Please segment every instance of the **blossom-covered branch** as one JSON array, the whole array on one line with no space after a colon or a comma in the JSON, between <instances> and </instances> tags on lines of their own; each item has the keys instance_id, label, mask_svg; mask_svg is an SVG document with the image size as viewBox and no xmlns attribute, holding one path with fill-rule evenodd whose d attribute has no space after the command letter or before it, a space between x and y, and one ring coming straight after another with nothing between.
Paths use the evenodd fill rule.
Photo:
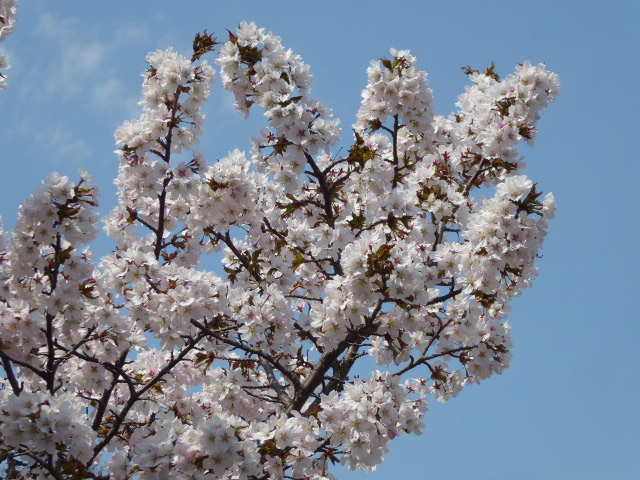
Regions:
<instances>
[{"instance_id":1,"label":"blossom-covered branch","mask_svg":"<svg viewBox=\"0 0 640 480\"><path fill-rule=\"evenodd\" d=\"M512 343L507 316L510 300L530 284L555 201L523 174L517 143L533 141L540 113L559 92L558 78L542 65L520 64L515 73L501 80L493 65L484 71L465 68L472 82L449 117L435 115L428 77L408 50L391 49L390 57L371 61L362 103L348 141L328 106L312 97L310 68L274 34L244 22L224 42L205 32L195 38L192 55L183 56L172 49L149 53L143 82L140 118L125 122L115 133L120 167L116 182L119 204L105 219L105 232L117 242L114 251L95 262L88 245L97 234L97 189L86 170L77 182L54 172L22 206L16 228L0 238L0 360L4 373L0 383L0 462L15 475L45 478L330 479L333 462L368 471L380 463L394 437L420 432L429 396L444 401L509 366ZM267 123L253 139L250 155L237 149L211 164L196 146L203 133L203 108L215 83L215 69L205 58L217 48L222 85L234 95L237 109L246 116L261 108ZM209 255L223 264L220 269L206 270L200 260ZM355 370L366 355L378 364L374 371Z\"/></svg>"}]
</instances>

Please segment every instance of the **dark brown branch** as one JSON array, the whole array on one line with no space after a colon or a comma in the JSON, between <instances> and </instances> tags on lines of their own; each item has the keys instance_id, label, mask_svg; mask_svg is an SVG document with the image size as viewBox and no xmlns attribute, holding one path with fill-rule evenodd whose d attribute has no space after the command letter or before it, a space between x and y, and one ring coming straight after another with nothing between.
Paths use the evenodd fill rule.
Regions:
<instances>
[{"instance_id":1,"label":"dark brown branch","mask_svg":"<svg viewBox=\"0 0 640 480\"><path fill-rule=\"evenodd\" d=\"M416 360L412 360L409 365L397 372L392 375L399 376L413 369L422 364L426 365L432 370L428 363L429 361L449 355L453 355L460 352L471 350L477 346L475 344L474 346L460 347L442 352L438 353L428 356L421 356Z\"/></svg>"},{"instance_id":2,"label":"dark brown branch","mask_svg":"<svg viewBox=\"0 0 640 480\"><path fill-rule=\"evenodd\" d=\"M20 455L24 455L31 458L38 464L42 467L47 470L50 475L57 480L65 480L61 473L52 465L51 455L47 455L51 458L46 462L41 459L34 453L30 451L23 448L20 448L18 452Z\"/></svg>"},{"instance_id":3,"label":"dark brown branch","mask_svg":"<svg viewBox=\"0 0 640 480\"><path fill-rule=\"evenodd\" d=\"M363 232L371 230L375 228L376 226L389 223L388 222L388 218L384 218L374 222L366 227L358 231L353 237L358 238Z\"/></svg>"},{"instance_id":4,"label":"dark brown branch","mask_svg":"<svg viewBox=\"0 0 640 480\"><path fill-rule=\"evenodd\" d=\"M239 349L247 353L256 355L267 361L277 370L290 380L296 389L301 388L301 385L297 377L271 355L259 349L254 348L232 339L223 336L207 327L194 319L191 319L191 323L207 335L211 336L221 342Z\"/></svg>"},{"instance_id":5,"label":"dark brown branch","mask_svg":"<svg viewBox=\"0 0 640 480\"><path fill-rule=\"evenodd\" d=\"M151 230L152 232L157 234L157 229L150 224L139 216L137 213L135 219L144 226Z\"/></svg>"},{"instance_id":6,"label":"dark brown branch","mask_svg":"<svg viewBox=\"0 0 640 480\"><path fill-rule=\"evenodd\" d=\"M73 355L89 363L92 363L100 365L113 374L117 377L122 377L124 383L126 383L132 396L135 394L135 385L128 374L123 370L124 363L119 367L117 362L116 366L110 362L102 362L98 359L81 353L77 351L73 351Z\"/></svg>"},{"instance_id":7,"label":"dark brown branch","mask_svg":"<svg viewBox=\"0 0 640 480\"><path fill-rule=\"evenodd\" d=\"M399 165L398 146L398 142L399 120L397 113L394 117L394 124L393 131L390 132L392 136L393 160L394 169L394 173L392 183L392 188L396 188L398 183Z\"/></svg>"},{"instance_id":8,"label":"dark brown branch","mask_svg":"<svg viewBox=\"0 0 640 480\"><path fill-rule=\"evenodd\" d=\"M7 353L1 352L8 360L17 365L26 368L30 370L38 376L44 381L47 382L47 373L45 370L41 370L28 363L13 358L6 354Z\"/></svg>"},{"instance_id":9,"label":"dark brown branch","mask_svg":"<svg viewBox=\"0 0 640 480\"><path fill-rule=\"evenodd\" d=\"M107 409L109 400L114 389L118 382L120 374L116 372L112 372L113 378L109 388L105 389L100 399L97 401L98 405L95 412L94 420L92 424L92 428L95 432L99 429ZM125 350L120 356L115 364L116 368L121 370L125 363L128 354L128 350Z\"/></svg>"},{"instance_id":10,"label":"dark brown branch","mask_svg":"<svg viewBox=\"0 0 640 480\"><path fill-rule=\"evenodd\" d=\"M82 340L77 343L70 349L64 347L61 343L54 339L54 345L58 348L66 353L57 359L55 367L56 369L76 352L81 347L91 341L91 336L95 330L98 328L94 326L88 329Z\"/></svg>"},{"instance_id":11,"label":"dark brown branch","mask_svg":"<svg viewBox=\"0 0 640 480\"><path fill-rule=\"evenodd\" d=\"M286 392L284 388L280 383L275 376L273 369L269 361L261 357L260 363L265 371L266 375L269 380L271 388L276 392L279 399L283 405L288 405L291 400L289 396Z\"/></svg>"},{"instance_id":12,"label":"dark brown branch","mask_svg":"<svg viewBox=\"0 0 640 480\"><path fill-rule=\"evenodd\" d=\"M307 401L313 394L315 390L323 381L328 370L334 366L338 360L339 356L343 354L347 349L353 345L359 345L358 340L362 341L362 335L369 335L365 333L373 324L382 307L383 302L379 302L373 313L366 318L365 325L357 329L350 330L345 337L334 350L324 353L303 385L296 393L292 401L285 410L288 415L294 410L300 411ZM346 375L349 370L345 370L340 373Z\"/></svg>"},{"instance_id":13,"label":"dark brown branch","mask_svg":"<svg viewBox=\"0 0 640 480\"><path fill-rule=\"evenodd\" d=\"M247 271L254 279L256 282L261 283L263 280L259 273L254 269L251 268L251 265L234 244L230 236L230 232L228 230L225 235L220 234L216 232L213 233L217 238L223 241L231 250Z\"/></svg>"},{"instance_id":14,"label":"dark brown branch","mask_svg":"<svg viewBox=\"0 0 640 480\"><path fill-rule=\"evenodd\" d=\"M110 442L119 432L120 428L124 422L128 413L134 405L142 396L146 392L153 387L181 361L183 360L185 356L193 350L201 339L206 335L203 333L194 339L190 339L190 343L182 349L177 356L172 355L172 359L142 388L132 395L124 406L120 413L116 416L116 420L108 433L99 444L94 447L94 454L89 462L92 462L97 456Z\"/></svg>"},{"instance_id":15,"label":"dark brown branch","mask_svg":"<svg viewBox=\"0 0 640 480\"><path fill-rule=\"evenodd\" d=\"M161 157L166 163L169 163L171 154L172 138L173 134L173 130L176 125L175 123L177 110L179 105L179 99L182 89L182 85L178 85L174 94L174 98L171 111L171 119L169 125L169 130L165 140L162 144L164 148L165 152Z\"/></svg>"},{"instance_id":16,"label":"dark brown branch","mask_svg":"<svg viewBox=\"0 0 640 480\"><path fill-rule=\"evenodd\" d=\"M345 158L343 158L336 160L330 164L321 172L325 175L326 175L331 172L332 169L338 165L342 163L349 163L349 157Z\"/></svg>"},{"instance_id":17,"label":"dark brown branch","mask_svg":"<svg viewBox=\"0 0 640 480\"><path fill-rule=\"evenodd\" d=\"M243 390L246 394L259 400L268 402L273 403L283 403L281 399L278 397L273 397L265 395L257 395L248 390L244 388L243 389Z\"/></svg>"},{"instance_id":18,"label":"dark brown branch","mask_svg":"<svg viewBox=\"0 0 640 480\"><path fill-rule=\"evenodd\" d=\"M436 251L438 245L441 244L444 238L445 231L449 231L452 230L447 228L447 224L451 217L446 217L441 219L438 223L437 228L436 237L432 247L432 251ZM484 171L483 168L487 159L483 158L480 163L473 176L469 178L465 185L462 193L465 198L469 196L471 189L479 177ZM457 210L457 206L454 212ZM435 218L434 223L435 225Z\"/></svg>"},{"instance_id":19,"label":"dark brown branch","mask_svg":"<svg viewBox=\"0 0 640 480\"><path fill-rule=\"evenodd\" d=\"M293 298L316 302L323 303L323 299L322 298L318 298L301 295L292 294L288 294L284 296L287 298Z\"/></svg>"},{"instance_id":20,"label":"dark brown branch","mask_svg":"<svg viewBox=\"0 0 640 480\"><path fill-rule=\"evenodd\" d=\"M331 188L328 183L326 174L321 171L313 158L309 153L305 151L304 154L313 171L313 175L317 180L321 190L323 197L325 214L328 222L331 222L330 226L333 226L334 216L334 212L332 202L332 196L335 192L331 190ZM334 269L335 274L341 276L344 274L339 258L338 260L332 261L331 264Z\"/></svg>"},{"instance_id":21,"label":"dark brown branch","mask_svg":"<svg viewBox=\"0 0 640 480\"><path fill-rule=\"evenodd\" d=\"M156 234L156 239L154 253L156 260L158 260L160 256L162 248L164 233L165 216L166 206L166 196L167 192L166 189L172 178L168 176L164 179L162 192L158 196L159 201L158 222L158 227L154 230Z\"/></svg>"},{"instance_id":22,"label":"dark brown branch","mask_svg":"<svg viewBox=\"0 0 640 480\"><path fill-rule=\"evenodd\" d=\"M332 203L331 192L330 188L327 182L327 178L325 174L321 171L313 158L310 154L305 151L304 154L306 158L308 163L311 167L313 171L313 175L318 181L321 191L323 195L325 215L326 214L328 218L333 218L334 215Z\"/></svg>"},{"instance_id":23,"label":"dark brown branch","mask_svg":"<svg viewBox=\"0 0 640 480\"><path fill-rule=\"evenodd\" d=\"M47 360L45 368L46 378L44 378L50 393L53 394L55 390L55 375L57 368L55 361L55 356L53 332L53 321L56 316L46 313L46 326L44 331L47 342ZM52 294L57 285L57 277L60 271L61 261L61 236L59 232L56 235L56 243L52 246L54 250L54 267L50 274L51 289L49 294Z\"/></svg>"},{"instance_id":24,"label":"dark brown branch","mask_svg":"<svg viewBox=\"0 0 640 480\"><path fill-rule=\"evenodd\" d=\"M420 360L425 357L428 351L435 342L435 341L439 339L441 334L453 321L453 319L451 319L443 324L441 324L438 330L431 338L429 342L422 352L418 360L414 360L412 356L408 366L403 369L395 374L393 375L400 375L410 370L421 363L424 363Z\"/></svg>"},{"instance_id":25,"label":"dark brown branch","mask_svg":"<svg viewBox=\"0 0 640 480\"><path fill-rule=\"evenodd\" d=\"M338 392L342 391L350 371L357 359L365 354L358 353L360 348L362 347L362 343L358 342L350 345L343 358L339 361L335 362L332 367L335 373L335 375L331 377L324 377L330 381L322 388L322 393L328 394L334 391ZM307 409L305 412L306 415L319 406L320 402L319 396Z\"/></svg>"},{"instance_id":26,"label":"dark brown branch","mask_svg":"<svg viewBox=\"0 0 640 480\"><path fill-rule=\"evenodd\" d=\"M24 478L21 474L22 467L26 467L27 463L18 461L19 453L8 452L6 453L0 454L0 464L6 462L6 480L16 480L22 478Z\"/></svg>"},{"instance_id":27,"label":"dark brown branch","mask_svg":"<svg viewBox=\"0 0 640 480\"><path fill-rule=\"evenodd\" d=\"M162 192L158 196L159 201L158 220L158 227L154 231L156 234L156 243L154 251L155 258L158 260L162 249L162 242L164 234L164 229L166 209L166 189L171 180L171 176L168 176L164 179ZM182 87L180 84L176 89L172 106L168 132L164 142L160 142L164 149L164 155L161 156L165 163L169 164L171 156L171 152L173 132L177 125L177 119L176 115L179 104L179 99Z\"/></svg>"},{"instance_id":28,"label":"dark brown branch","mask_svg":"<svg viewBox=\"0 0 640 480\"><path fill-rule=\"evenodd\" d=\"M330 194L333 195L341 185L345 183L351 176L352 174L356 172L356 170L352 169L340 177L335 180L332 184L330 188Z\"/></svg>"},{"instance_id":29,"label":"dark brown branch","mask_svg":"<svg viewBox=\"0 0 640 480\"><path fill-rule=\"evenodd\" d=\"M292 245L287 241L285 236L280 232L279 232L273 227L271 225L267 218L263 218L263 222L269 232L278 237L282 241L303 255L308 256L311 260L318 268L322 274L329 278L334 276L325 270L321 263L322 261L326 261L332 264L332 259L316 259L311 253L296 245Z\"/></svg>"},{"instance_id":30,"label":"dark brown branch","mask_svg":"<svg viewBox=\"0 0 640 480\"><path fill-rule=\"evenodd\" d=\"M148 151L156 155L162 159L164 160L164 154L163 154L157 150L153 149L151 149Z\"/></svg>"},{"instance_id":31,"label":"dark brown branch","mask_svg":"<svg viewBox=\"0 0 640 480\"><path fill-rule=\"evenodd\" d=\"M483 168L487 161L484 157L482 159L476 171L472 177L466 182L464 189L462 193L467 198L472 188L479 177L483 172Z\"/></svg>"},{"instance_id":32,"label":"dark brown branch","mask_svg":"<svg viewBox=\"0 0 640 480\"><path fill-rule=\"evenodd\" d=\"M455 289L451 290L448 294L442 295L431 300L427 303L427 307L428 306L443 302L447 300L456 296L462 292L462 289L458 288L459 289Z\"/></svg>"},{"instance_id":33,"label":"dark brown branch","mask_svg":"<svg viewBox=\"0 0 640 480\"><path fill-rule=\"evenodd\" d=\"M16 396L19 396L22 390L23 390L24 384L20 385L17 380L13 371L13 368L11 364L11 359L0 350L0 359L2 362L2 366L6 374L13 391Z\"/></svg>"}]
</instances>

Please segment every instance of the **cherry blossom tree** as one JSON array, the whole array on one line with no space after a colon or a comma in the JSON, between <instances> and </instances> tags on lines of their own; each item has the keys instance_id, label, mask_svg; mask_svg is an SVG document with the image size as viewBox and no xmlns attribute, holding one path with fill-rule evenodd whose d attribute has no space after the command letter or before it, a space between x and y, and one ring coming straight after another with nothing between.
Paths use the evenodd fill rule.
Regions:
<instances>
[{"instance_id":1,"label":"cherry blossom tree","mask_svg":"<svg viewBox=\"0 0 640 480\"><path fill-rule=\"evenodd\" d=\"M458 110L447 117L435 115L428 78L409 51L391 49L389 58L372 61L356 122L345 136L329 108L312 96L310 68L274 35L244 22L223 42L206 33L196 35L190 57L171 50L149 53L143 81L140 118L125 122L116 132L119 204L105 219L105 232L116 242L113 252L97 261L88 246L98 233L97 188L90 174L83 169L76 180L53 172L21 207L15 229L0 235L0 456L6 478L81 479L330 479L335 462L368 471L380 464L394 437L420 432L430 396L443 402L509 366L512 343L507 316L510 300L531 284L548 222L555 210L554 199L521 173L524 163L516 147L521 140L532 143L541 110L559 94L559 79L542 65L520 64L514 73L501 80L493 65L484 72L465 68L472 83L459 98ZM256 109L265 113L266 125L253 139L251 153L235 150L216 162L195 149L204 127L202 109L216 80L215 68L204 58L216 50L222 85L234 95L237 109L247 117ZM223 267L212 272L199 266L204 255L220 260ZM338 149L346 137L350 147Z\"/></svg>"}]
</instances>

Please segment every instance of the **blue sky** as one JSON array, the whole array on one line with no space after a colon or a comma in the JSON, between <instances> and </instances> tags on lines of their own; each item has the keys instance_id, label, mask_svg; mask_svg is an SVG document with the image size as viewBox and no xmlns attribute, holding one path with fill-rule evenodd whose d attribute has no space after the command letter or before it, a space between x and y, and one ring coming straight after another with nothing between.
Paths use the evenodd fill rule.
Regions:
<instances>
[{"instance_id":1,"label":"blue sky","mask_svg":"<svg viewBox=\"0 0 640 480\"><path fill-rule=\"evenodd\" d=\"M101 211L105 214L115 203L113 181L117 166L113 133L120 122L139 116L138 99L146 52L171 46L188 54L193 34L206 28L224 38L224 28L234 28L242 19L252 20L283 37L284 43L303 56L314 74L314 95L324 100L342 120L347 142L371 59L387 56L389 47L409 48L428 72L438 113L450 113L467 80L460 66L488 67L492 61L505 76L523 61L544 62L561 77L563 93L542 117L535 149L522 148L528 163L527 173L543 190L555 192L560 210L551 225L535 286L514 303L511 316L516 344L511 368L444 405L433 402L422 437L404 437L394 442L386 461L375 473L339 472L342 479L434 478L515 479L640 479L640 381L635 368L640 330L638 306L640 217L638 210L639 77L640 3L633 1L366 1L243 1L232 7L225 2L192 1L181 3L164 1L104 2L22 0L15 32L0 47L11 59L10 90L0 91L2 163L0 209L6 228L14 224L19 205L51 170L74 177L79 167L88 167L102 188ZM258 114L246 123L233 109L231 99L218 85L207 110L208 120L201 148L212 160L235 148L249 150L249 140L265 121ZM103 239L94 248L103 254L113 247Z\"/></svg>"}]
</instances>

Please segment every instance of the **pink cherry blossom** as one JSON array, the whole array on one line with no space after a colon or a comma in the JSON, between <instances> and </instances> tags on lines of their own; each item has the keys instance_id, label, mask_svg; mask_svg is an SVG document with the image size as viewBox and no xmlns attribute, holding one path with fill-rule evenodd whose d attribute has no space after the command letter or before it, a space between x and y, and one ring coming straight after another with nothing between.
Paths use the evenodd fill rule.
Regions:
<instances>
[{"instance_id":1,"label":"pink cherry blossom","mask_svg":"<svg viewBox=\"0 0 640 480\"><path fill-rule=\"evenodd\" d=\"M22 204L15 229L0 233L0 454L18 478L186 479L333 478L331 467L337 461L354 469L372 470L382 462L392 440L406 434L421 434L430 397L443 402L508 367L512 354L511 326L507 321L511 300L531 284L556 199L522 173L524 164L517 150L520 141L533 142L540 113L559 94L559 78L543 66L524 63L502 80L492 66L483 72L467 68L472 84L459 98L458 110L447 117L435 115L428 77L410 51L391 49L391 58L372 61L352 137L345 140L331 110L312 95L310 68L274 34L245 21L222 43L207 33L197 35L191 55L161 49L147 55L138 119L126 120L116 132L118 205L104 220L104 230L114 242L113 252L95 261L89 246L98 233L97 188L85 169L76 177L54 173ZM204 107L215 83L215 69L203 58L215 49L223 87L233 94L238 111L247 116L257 108L264 112L265 125L251 141L251 152L236 150L213 162L195 148L204 130ZM9 30L15 2L0 0L0 40ZM205 268L213 259L221 262L219 270ZM363 356L378 366L368 371Z\"/></svg>"}]
</instances>

